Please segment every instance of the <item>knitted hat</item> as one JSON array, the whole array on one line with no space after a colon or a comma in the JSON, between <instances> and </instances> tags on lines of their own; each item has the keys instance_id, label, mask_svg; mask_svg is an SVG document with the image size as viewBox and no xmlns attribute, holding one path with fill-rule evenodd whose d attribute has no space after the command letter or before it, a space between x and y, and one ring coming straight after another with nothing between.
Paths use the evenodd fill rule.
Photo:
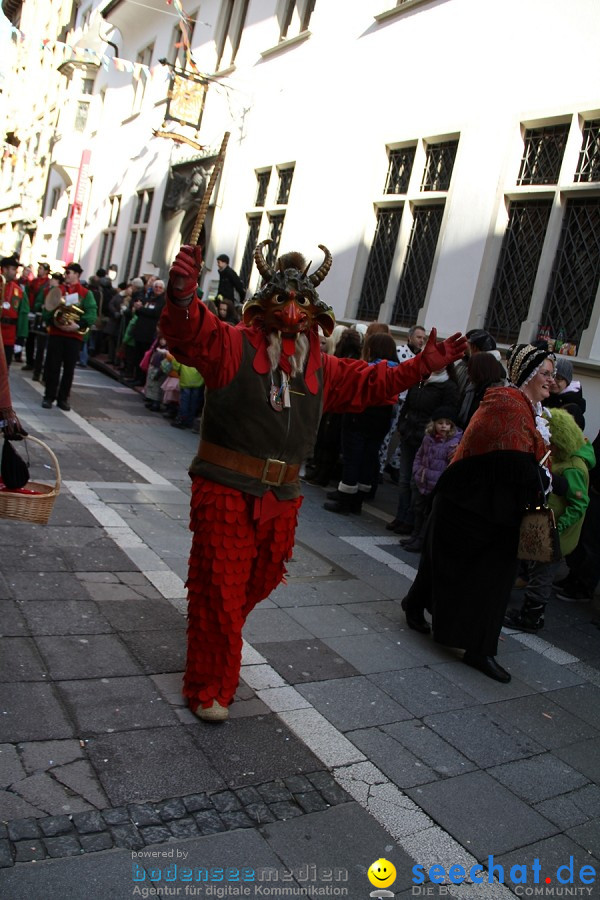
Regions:
<instances>
[{"instance_id":1,"label":"knitted hat","mask_svg":"<svg viewBox=\"0 0 600 900\"><path fill-rule=\"evenodd\" d=\"M455 408L450 406L441 406L434 410L431 416L431 420L435 422L445 418L454 424L456 424L457 412Z\"/></svg>"},{"instance_id":2,"label":"knitted hat","mask_svg":"<svg viewBox=\"0 0 600 900\"><path fill-rule=\"evenodd\" d=\"M509 381L514 385L520 388L524 386L536 373L545 360L550 356L549 352L537 348L530 344L515 344L509 350L507 356L507 369Z\"/></svg>"},{"instance_id":3,"label":"knitted hat","mask_svg":"<svg viewBox=\"0 0 600 900\"><path fill-rule=\"evenodd\" d=\"M489 352L496 349L496 343L493 337L486 331L482 329L474 329L469 331L465 335L469 343L474 345L480 352Z\"/></svg>"},{"instance_id":4,"label":"knitted hat","mask_svg":"<svg viewBox=\"0 0 600 900\"><path fill-rule=\"evenodd\" d=\"M573 364L566 358L564 356L558 355L556 359L555 370L555 374L565 380L568 386L573 381Z\"/></svg>"}]
</instances>

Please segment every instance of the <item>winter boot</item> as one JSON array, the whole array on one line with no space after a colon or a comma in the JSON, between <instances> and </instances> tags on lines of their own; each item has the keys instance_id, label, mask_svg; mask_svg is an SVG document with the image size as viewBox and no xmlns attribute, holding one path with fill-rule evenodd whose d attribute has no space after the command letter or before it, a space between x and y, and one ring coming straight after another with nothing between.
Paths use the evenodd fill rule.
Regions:
<instances>
[{"instance_id":1,"label":"winter boot","mask_svg":"<svg viewBox=\"0 0 600 900\"><path fill-rule=\"evenodd\" d=\"M362 505L362 497L360 497L356 486L346 485L340 482L337 491L327 493L328 500L323 506L325 510L342 514L348 514L352 512L359 512Z\"/></svg>"},{"instance_id":2,"label":"winter boot","mask_svg":"<svg viewBox=\"0 0 600 900\"><path fill-rule=\"evenodd\" d=\"M510 609L505 616L504 624L508 627L535 634L543 628L544 624L544 618L545 604L541 603L528 603L526 600L521 609Z\"/></svg>"}]
</instances>

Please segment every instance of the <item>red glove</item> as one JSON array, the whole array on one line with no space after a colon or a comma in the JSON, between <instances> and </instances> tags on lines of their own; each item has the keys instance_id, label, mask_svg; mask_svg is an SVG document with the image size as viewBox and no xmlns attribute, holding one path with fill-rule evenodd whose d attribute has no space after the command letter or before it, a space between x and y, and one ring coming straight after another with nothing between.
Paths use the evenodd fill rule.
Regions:
<instances>
[{"instance_id":1,"label":"red glove","mask_svg":"<svg viewBox=\"0 0 600 900\"><path fill-rule=\"evenodd\" d=\"M170 299L177 301L190 299L195 295L202 262L202 248L198 246L184 245L180 249L170 270L167 292Z\"/></svg>"},{"instance_id":2,"label":"red glove","mask_svg":"<svg viewBox=\"0 0 600 900\"><path fill-rule=\"evenodd\" d=\"M422 375L428 375L435 371L443 369L451 363L463 357L467 349L467 338L459 332L452 335L443 341L437 342L437 330L432 328L427 342L418 357Z\"/></svg>"}]
</instances>

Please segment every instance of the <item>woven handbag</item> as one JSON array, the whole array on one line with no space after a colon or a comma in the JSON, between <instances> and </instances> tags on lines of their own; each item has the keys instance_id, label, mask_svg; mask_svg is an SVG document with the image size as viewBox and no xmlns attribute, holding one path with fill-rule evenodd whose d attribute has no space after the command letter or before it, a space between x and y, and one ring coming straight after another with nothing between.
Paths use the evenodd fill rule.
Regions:
<instances>
[{"instance_id":1,"label":"woven handbag","mask_svg":"<svg viewBox=\"0 0 600 900\"><path fill-rule=\"evenodd\" d=\"M561 559L560 541L553 510L549 508L545 500L545 494L539 468L538 472L544 500L541 505L527 509L523 516L520 527L519 541L517 559L544 563L555 562Z\"/></svg>"}]
</instances>

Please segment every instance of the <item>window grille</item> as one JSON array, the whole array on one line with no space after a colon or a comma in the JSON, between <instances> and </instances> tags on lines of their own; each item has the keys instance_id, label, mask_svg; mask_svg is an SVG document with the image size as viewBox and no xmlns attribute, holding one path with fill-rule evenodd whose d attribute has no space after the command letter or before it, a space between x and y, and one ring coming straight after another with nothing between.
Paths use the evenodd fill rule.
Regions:
<instances>
[{"instance_id":1,"label":"window grille","mask_svg":"<svg viewBox=\"0 0 600 900\"><path fill-rule=\"evenodd\" d=\"M216 70L233 65L240 45L249 5L249 0L226 0L225 11L221 33L216 45L217 55Z\"/></svg>"},{"instance_id":2,"label":"window grille","mask_svg":"<svg viewBox=\"0 0 600 900\"><path fill-rule=\"evenodd\" d=\"M484 328L500 342L512 343L518 339L521 324L527 317L552 206L552 200L536 200L509 203L509 217L493 284Z\"/></svg>"},{"instance_id":3,"label":"window grille","mask_svg":"<svg viewBox=\"0 0 600 900\"><path fill-rule=\"evenodd\" d=\"M600 119L585 122L583 129L583 139L576 172L574 182L589 182L600 181Z\"/></svg>"},{"instance_id":4,"label":"window grille","mask_svg":"<svg viewBox=\"0 0 600 900\"><path fill-rule=\"evenodd\" d=\"M264 208L266 199L267 191L270 179L271 171L270 169L263 172L257 173L257 192L255 206Z\"/></svg>"},{"instance_id":5,"label":"window grille","mask_svg":"<svg viewBox=\"0 0 600 900\"><path fill-rule=\"evenodd\" d=\"M254 251L258 242L259 231L262 218L262 213L248 217L248 231L240 272L240 278L244 285L248 285L252 271L253 259Z\"/></svg>"},{"instance_id":6,"label":"window grille","mask_svg":"<svg viewBox=\"0 0 600 900\"><path fill-rule=\"evenodd\" d=\"M88 117L90 104L89 101L77 101L76 108L76 112L74 124L74 131L80 133L84 131L86 126Z\"/></svg>"},{"instance_id":7,"label":"window grille","mask_svg":"<svg viewBox=\"0 0 600 900\"><path fill-rule=\"evenodd\" d=\"M379 209L377 213L377 225L369 256L357 312L357 318L373 322L377 319L380 307L384 301L388 283L402 216L403 206L393 208Z\"/></svg>"},{"instance_id":8,"label":"window grille","mask_svg":"<svg viewBox=\"0 0 600 900\"><path fill-rule=\"evenodd\" d=\"M133 91L134 89L133 99L132 114L140 112L144 97L147 84L149 80L149 75L147 70L143 68L134 70L133 83ZM154 44L151 44L137 54L136 61L140 66L150 67L152 60L154 49Z\"/></svg>"},{"instance_id":9,"label":"window grille","mask_svg":"<svg viewBox=\"0 0 600 900\"><path fill-rule=\"evenodd\" d=\"M280 41L290 38L307 30L309 26L311 17L314 10L315 0L286 0L281 9L280 14Z\"/></svg>"},{"instance_id":10,"label":"window grille","mask_svg":"<svg viewBox=\"0 0 600 900\"><path fill-rule=\"evenodd\" d=\"M458 146L458 140L427 144L425 172L421 186L421 191L448 191Z\"/></svg>"},{"instance_id":11,"label":"window grille","mask_svg":"<svg viewBox=\"0 0 600 900\"><path fill-rule=\"evenodd\" d=\"M568 199L563 222L562 229L542 319L543 325L548 325L555 338L561 331L566 340L579 344L583 332L589 325L600 280L600 198Z\"/></svg>"},{"instance_id":12,"label":"window grille","mask_svg":"<svg viewBox=\"0 0 600 900\"><path fill-rule=\"evenodd\" d=\"M276 201L277 205L286 205L289 201L289 196L294 173L294 166L279 170L279 184L278 193Z\"/></svg>"},{"instance_id":13,"label":"window grille","mask_svg":"<svg viewBox=\"0 0 600 900\"><path fill-rule=\"evenodd\" d=\"M285 213L277 213L269 214L270 230L269 237L272 242L268 247L266 259L269 266L274 267L279 253L279 248L284 221L285 217Z\"/></svg>"},{"instance_id":14,"label":"window grille","mask_svg":"<svg viewBox=\"0 0 600 900\"><path fill-rule=\"evenodd\" d=\"M431 206L415 207L412 227L402 274L398 287L392 318L392 324L406 326L414 326L419 311L424 303L444 211L444 203Z\"/></svg>"},{"instance_id":15,"label":"window grille","mask_svg":"<svg viewBox=\"0 0 600 900\"><path fill-rule=\"evenodd\" d=\"M415 146L388 151L389 162L384 194L401 194L407 192L415 154Z\"/></svg>"},{"instance_id":16,"label":"window grille","mask_svg":"<svg viewBox=\"0 0 600 900\"><path fill-rule=\"evenodd\" d=\"M108 227L103 231L98 268L103 268L108 269L111 262L120 210L121 196L114 196L109 199L110 209Z\"/></svg>"},{"instance_id":17,"label":"window grille","mask_svg":"<svg viewBox=\"0 0 600 900\"><path fill-rule=\"evenodd\" d=\"M138 191L133 223L130 232L129 242L124 273L124 280L140 275L147 225L150 215L153 197L153 190Z\"/></svg>"},{"instance_id":18,"label":"window grille","mask_svg":"<svg viewBox=\"0 0 600 900\"><path fill-rule=\"evenodd\" d=\"M524 139L524 152L517 181L518 185L551 184L557 184L569 130L569 123L525 130Z\"/></svg>"}]
</instances>

